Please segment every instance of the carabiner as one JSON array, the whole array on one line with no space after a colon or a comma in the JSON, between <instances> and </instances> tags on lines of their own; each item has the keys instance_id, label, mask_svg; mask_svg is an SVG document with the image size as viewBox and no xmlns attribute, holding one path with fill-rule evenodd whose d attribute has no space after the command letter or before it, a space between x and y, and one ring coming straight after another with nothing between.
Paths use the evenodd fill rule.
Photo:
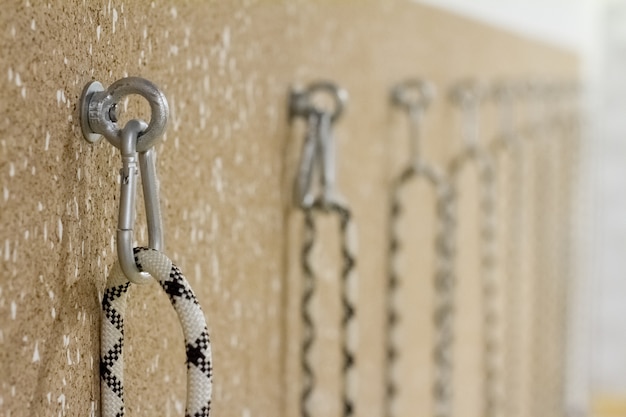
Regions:
<instances>
[{"instance_id":1,"label":"carabiner","mask_svg":"<svg viewBox=\"0 0 626 417\"><path fill-rule=\"evenodd\" d=\"M335 187L336 180L334 140L332 132L332 127L344 110L347 100L347 92L332 82L326 81L320 81L310 85L306 90L298 89L292 89L290 97L290 118L302 117L307 119L308 129L303 146L302 154L294 189L295 204L303 208L311 207L317 199L314 187L318 185L319 199L324 206L331 204L339 200ZM329 110L315 103L315 96L319 94L329 95L334 107ZM317 174L317 184L313 184L313 178Z\"/></svg>"},{"instance_id":2,"label":"carabiner","mask_svg":"<svg viewBox=\"0 0 626 417\"><path fill-rule=\"evenodd\" d=\"M120 172L120 195L119 216L117 234L117 252L121 269L131 282L138 284L145 283L151 279L149 274L140 271L136 265L133 251L136 197L137 193L137 174L141 172L149 242L149 247L160 251L163 250L163 241L162 226L155 163L155 152L153 147L143 152L138 153L136 149L138 138L149 126L141 120L130 120L120 132L120 147L122 159L122 168Z\"/></svg>"},{"instance_id":3,"label":"carabiner","mask_svg":"<svg viewBox=\"0 0 626 417\"><path fill-rule=\"evenodd\" d=\"M120 198L117 238L117 252L121 269L132 283L144 283L150 278L149 274L140 272L136 264L133 250L136 196L137 192L137 175L141 172L144 199L150 248L162 251L163 247L162 227L155 162L155 153L154 146L164 133L169 113L169 108L165 95L156 85L149 81L138 77L127 77L114 82L105 90L100 82L92 81L85 86L80 101L80 117L82 133L88 142L95 143L104 136L111 144L120 149L122 158ZM151 110L150 124L140 120L130 120L122 129L118 124L117 106L125 96L138 94L148 100Z\"/></svg>"}]
</instances>

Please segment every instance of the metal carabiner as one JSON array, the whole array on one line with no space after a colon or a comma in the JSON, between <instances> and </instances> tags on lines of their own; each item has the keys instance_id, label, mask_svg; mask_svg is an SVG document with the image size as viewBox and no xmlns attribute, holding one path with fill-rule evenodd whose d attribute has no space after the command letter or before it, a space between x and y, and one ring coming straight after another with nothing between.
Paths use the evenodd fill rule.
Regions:
<instances>
[{"instance_id":1,"label":"metal carabiner","mask_svg":"<svg viewBox=\"0 0 626 417\"><path fill-rule=\"evenodd\" d=\"M142 184L148 231L149 247L160 251L163 250L163 232L158 191L158 184L156 172L154 146L163 134L168 120L169 108L165 95L155 84L142 78L134 77L127 77L114 82L105 90L100 82L94 81L85 86L80 100L80 121L83 135L88 142L95 143L103 136L113 145L121 151L122 160L119 214L117 236L117 252L121 269L132 283L145 283L150 277L147 273L139 271L135 262L133 249L136 199L137 189L137 175L141 172ZM117 105L124 97L133 94L138 94L147 100L151 109L150 124L140 120L131 120L122 128L118 127Z\"/></svg>"},{"instance_id":2,"label":"metal carabiner","mask_svg":"<svg viewBox=\"0 0 626 417\"><path fill-rule=\"evenodd\" d=\"M332 133L332 126L343 112L348 98L347 92L334 83L327 81L321 81L311 84L306 90L300 89L292 89L289 104L290 118L303 117L307 119L308 129L303 146L302 154L294 189L295 204L303 208L307 208L314 204L316 200L313 178L317 170L320 199L323 205L331 204L339 199L336 194L335 185L336 181L334 139ZM315 103L314 96L321 93L329 94L334 103L334 108L326 109Z\"/></svg>"},{"instance_id":3,"label":"metal carabiner","mask_svg":"<svg viewBox=\"0 0 626 417\"><path fill-rule=\"evenodd\" d=\"M121 269L131 282L139 284L144 283L150 279L150 275L139 270L136 265L133 251L136 196L137 198L137 176L141 171L142 184L148 231L149 247L160 251L163 250L163 242L162 225L158 192L158 184L155 166L155 150L151 148L144 152L137 152L136 148L139 135L149 127L145 122L138 120L130 120L121 131L120 138L122 166L120 173L120 199L117 235L117 253Z\"/></svg>"}]
</instances>

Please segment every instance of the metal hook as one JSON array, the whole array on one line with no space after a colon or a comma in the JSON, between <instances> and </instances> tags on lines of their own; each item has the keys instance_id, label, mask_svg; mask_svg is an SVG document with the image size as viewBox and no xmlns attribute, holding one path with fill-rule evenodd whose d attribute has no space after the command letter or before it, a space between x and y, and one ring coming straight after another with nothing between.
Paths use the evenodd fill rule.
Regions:
<instances>
[{"instance_id":1,"label":"metal hook","mask_svg":"<svg viewBox=\"0 0 626 417\"><path fill-rule=\"evenodd\" d=\"M342 114L345 109L348 99L348 92L331 81L318 81L311 84L305 89L298 86L293 87L290 93L289 102L289 118L291 120L298 116L307 117L312 113L325 113L330 115L332 123L335 123ZM314 100L319 96L322 97L329 94L333 101L334 108L326 109Z\"/></svg>"},{"instance_id":2,"label":"metal hook","mask_svg":"<svg viewBox=\"0 0 626 417\"><path fill-rule=\"evenodd\" d=\"M136 149L139 135L149 127L145 122L138 120L130 120L120 133L121 143L122 168L120 172L120 199L117 235L117 253L121 268L130 281L134 283L144 283L150 278L149 274L139 271L135 262L133 251L136 197L137 193L137 175L141 170L142 184L144 195L144 201L148 227L149 247L158 250L163 250L163 243L162 226L155 165L155 152L153 148L145 152L138 153Z\"/></svg>"},{"instance_id":3,"label":"metal hook","mask_svg":"<svg viewBox=\"0 0 626 417\"><path fill-rule=\"evenodd\" d=\"M99 141L103 135L111 144L120 149L122 145L121 130L117 122L117 105L126 96L136 94L145 98L149 103L151 110L151 116L149 125L140 135L137 141L137 152L144 152L153 147L160 138L165 130L169 114L169 108L166 97L156 85L145 79L137 77L127 77L114 82L105 90L100 82L94 81L85 86L80 101L80 119L83 135L87 141L93 143Z\"/></svg>"},{"instance_id":4,"label":"metal hook","mask_svg":"<svg viewBox=\"0 0 626 417\"><path fill-rule=\"evenodd\" d=\"M411 161L415 169L421 164L420 143L420 123L424 112L429 106L435 95L435 88L433 84L427 81L416 79L409 79L394 86L391 91L390 96L392 104L401 107L406 110L409 116L411 145Z\"/></svg>"},{"instance_id":5,"label":"metal hook","mask_svg":"<svg viewBox=\"0 0 626 417\"><path fill-rule=\"evenodd\" d=\"M308 122L308 129L303 146L302 156L296 180L294 193L296 204L303 208L310 207L316 200L313 181L313 176L317 164L319 172L319 186L321 193L321 201L324 206L334 202L338 199L335 188L336 177L335 166L335 155L333 143L332 126L343 112L348 98L347 92L332 82L321 81L312 84L306 89L295 88L291 90L289 103L290 119L298 117L305 117ZM332 98L334 107L329 110L322 107L314 101L318 94L328 95Z\"/></svg>"}]
</instances>

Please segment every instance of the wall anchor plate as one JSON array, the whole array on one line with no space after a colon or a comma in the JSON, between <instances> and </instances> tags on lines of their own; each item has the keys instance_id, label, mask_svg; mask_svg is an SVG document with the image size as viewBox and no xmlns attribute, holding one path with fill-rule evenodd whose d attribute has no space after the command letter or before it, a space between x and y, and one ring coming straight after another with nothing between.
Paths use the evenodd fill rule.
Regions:
<instances>
[{"instance_id":1,"label":"wall anchor plate","mask_svg":"<svg viewBox=\"0 0 626 417\"><path fill-rule=\"evenodd\" d=\"M81 95L80 102L80 121L83 137L90 143L96 143L102 139L102 134L94 133L89 123L89 112L91 99L94 93L101 92L105 90L100 82L96 81L92 81L85 86Z\"/></svg>"}]
</instances>

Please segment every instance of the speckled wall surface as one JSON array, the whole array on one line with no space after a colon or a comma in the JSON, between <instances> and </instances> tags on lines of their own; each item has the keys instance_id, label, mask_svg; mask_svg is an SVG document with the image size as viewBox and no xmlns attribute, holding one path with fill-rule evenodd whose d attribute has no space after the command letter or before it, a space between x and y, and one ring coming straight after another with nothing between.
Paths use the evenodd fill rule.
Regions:
<instances>
[{"instance_id":1,"label":"speckled wall surface","mask_svg":"<svg viewBox=\"0 0 626 417\"><path fill-rule=\"evenodd\" d=\"M435 10L402 1L286 1L4 1L0 10L0 189L0 416L99 416L99 303L109 266L114 262L119 160L118 151L105 142L90 146L81 137L76 106L83 86L94 78L106 86L125 75L143 76L161 86L170 101L172 115L167 134L158 149L167 252L185 271L207 315L214 345L215 373L214 409L216 417L297 416L297 276L292 256L297 250L299 216L290 212L290 184L299 135L287 123L286 96L289 85L319 78L333 78L351 93L350 108L337 126L340 188L353 205L360 233L360 391L359 416L380 416L382 393L382 292L385 267L386 184L402 153L390 151L388 130L403 129L403 119L392 117L387 102L388 86L409 75L425 76L443 88L459 77L525 76L529 74L572 75L578 63L573 55ZM132 288L129 302L126 373L129 416L182 415L184 406L184 351L176 316L156 284ZM441 97L428 116L429 139L424 151L443 162L458 148L453 111ZM418 336L411 342L426 353L428 345ZM330 327L322 333L322 340L333 340L335 330ZM319 357L329 367L339 359ZM418 395L426 401L429 391L425 385ZM138 241L145 242L145 228L139 228ZM430 321L420 318L423 335ZM331 223L321 233L333 234ZM428 219L430 206L420 212ZM332 368L325 375L332 381Z\"/></svg>"}]
</instances>

